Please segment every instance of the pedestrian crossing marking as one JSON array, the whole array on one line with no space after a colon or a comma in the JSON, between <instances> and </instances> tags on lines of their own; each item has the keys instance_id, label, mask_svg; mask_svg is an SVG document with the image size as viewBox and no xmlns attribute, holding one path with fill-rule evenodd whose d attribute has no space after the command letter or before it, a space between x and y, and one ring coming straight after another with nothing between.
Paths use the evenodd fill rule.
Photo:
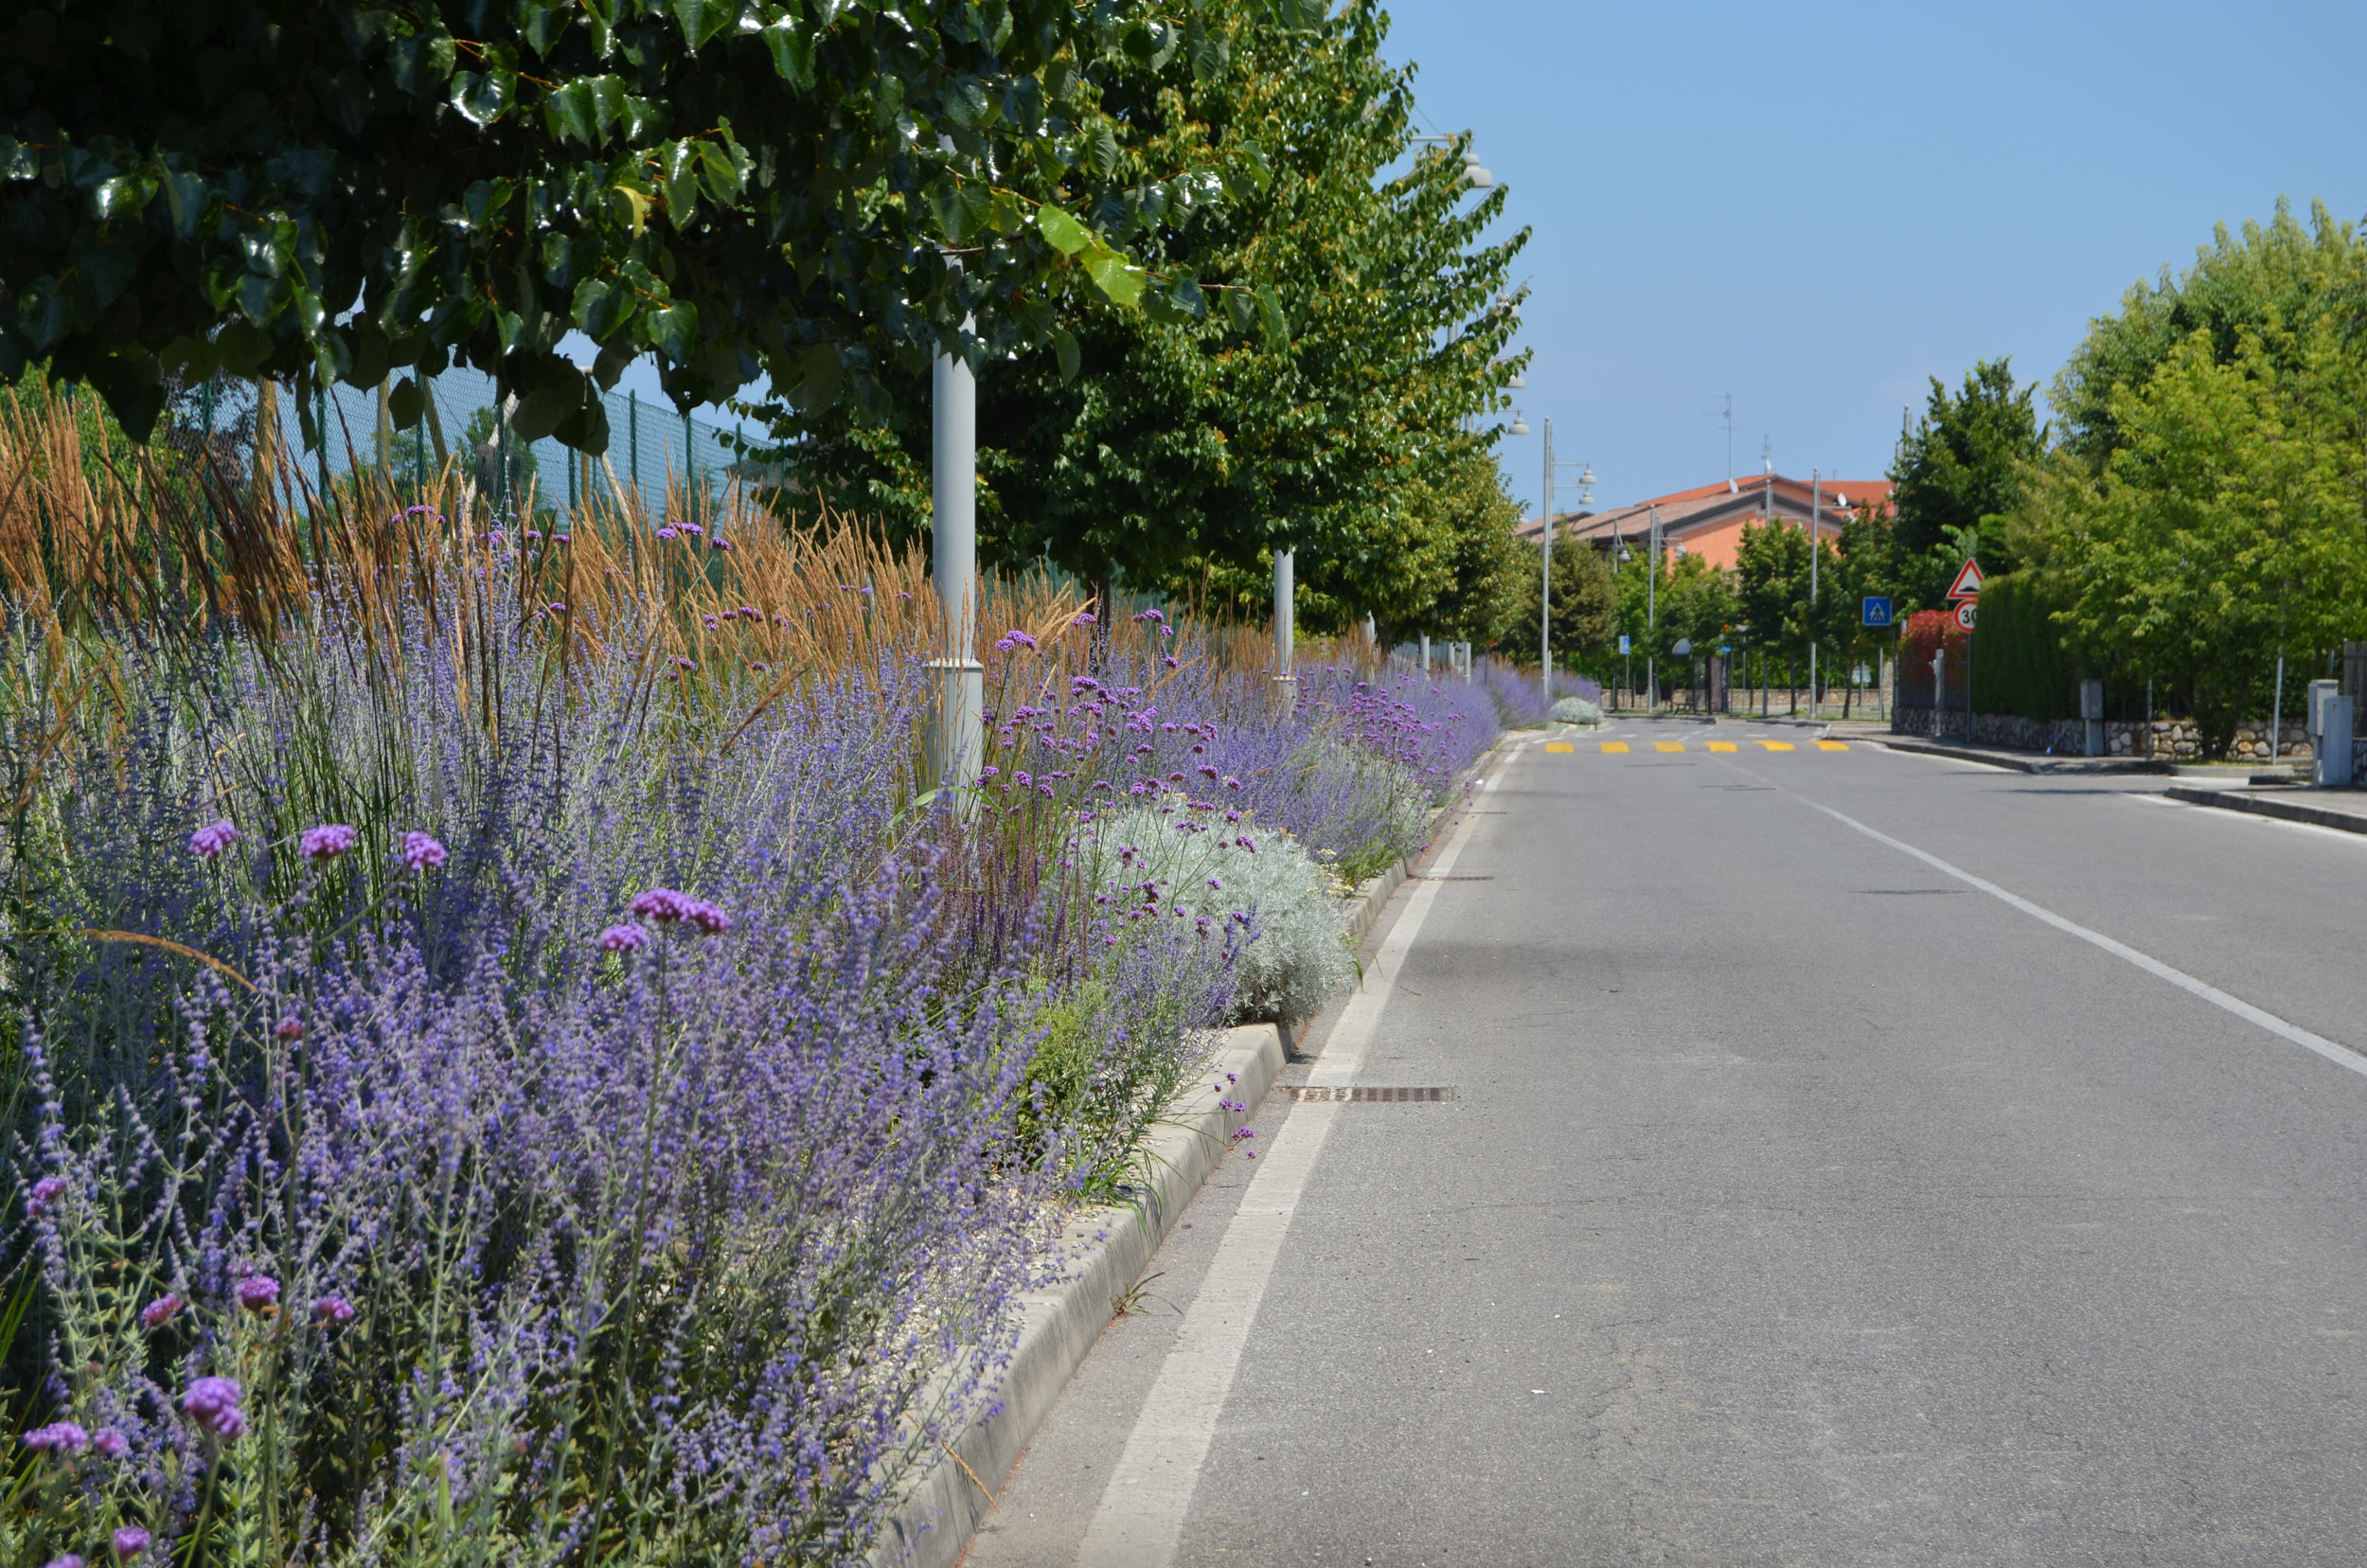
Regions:
<instances>
[{"instance_id":1,"label":"pedestrian crossing marking","mask_svg":"<svg viewBox=\"0 0 2367 1568\"><path fill-rule=\"evenodd\" d=\"M1714 753L1734 753L1737 751L1737 747L1735 742L1713 740L1707 743L1707 749Z\"/></svg>"},{"instance_id":2,"label":"pedestrian crossing marking","mask_svg":"<svg viewBox=\"0 0 2367 1568\"><path fill-rule=\"evenodd\" d=\"M1664 740L1654 742L1655 750L1662 753L1682 753L1685 749L1683 742Z\"/></svg>"},{"instance_id":3,"label":"pedestrian crossing marking","mask_svg":"<svg viewBox=\"0 0 2367 1568\"><path fill-rule=\"evenodd\" d=\"M1548 753L1575 753L1575 747L1573 743L1564 741L1548 741L1545 748Z\"/></svg>"},{"instance_id":4,"label":"pedestrian crossing marking","mask_svg":"<svg viewBox=\"0 0 2367 1568\"><path fill-rule=\"evenodd\" d=\"M1609 741L1601 743L1601 752L1608 755L1616 754L1627 754L1631 750L1628 743L1620 741Z\"/></svg>"},{"instance_id":5,"label":"pedestrian crossing marking","mask_svg":"<svg viewBox=\"0 0 2367 1568\"><path fill-rule=\"evenodd\" d=\"M1761 739L1756 742L1770 752L1792 752L1795 748L1793 743L1778 740Z\"/></svg>"},{"instance_id":6,"label":"pedestrian crossing marking","mask_svg":"<svg viewBox=\"0 0 2367 1568\"><path fill-rule=\"evenodd\" d=\"M1818 749L1824 751L1845 751L1849 749L1848 743L1836 740L1824 739L1820 739L1816 742Z\"/></svg>"}]
</instances>

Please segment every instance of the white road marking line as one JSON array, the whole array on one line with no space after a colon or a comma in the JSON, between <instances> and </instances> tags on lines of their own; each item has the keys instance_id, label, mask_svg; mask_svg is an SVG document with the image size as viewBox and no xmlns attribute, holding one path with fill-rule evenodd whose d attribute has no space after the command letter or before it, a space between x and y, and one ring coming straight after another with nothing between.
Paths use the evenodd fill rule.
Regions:
<instances>
[{"instance_id":1,"label":"white road marking line","mask_svg":"<svg viewBox=\"0 0 2367 1568\"><path fill-rule=\"evenodd\" d=\"M1116 1463L1075 1559L1079 1568L1168 1568L1174 1559L1184 1517L1283 1240L1340 1106L1325 1099L1292 1105L1257 1166ZM1415 889L1309 1073L1309 1084L1352 1083L1403 964L1443 883L1423 880ZM1479 820L1467 814L1430 870L1433 878L1450 873Z\"/></svg>"},{"instance_id":2,"label":"white road marking line","mask_svg":"<svg viewBox=\"0 0 2367 1568\"><path fill-rule=\"evenodd\" d=\"M2353 1072L2367 1077L2367 1058L2283 1019L2127 945L2077 923L1831 808L1795 793L1802 803L1886 846L1895 848L2049 925L2087 942L2277 1036L2311 1051Z\"/></svg>"}]
</instances>

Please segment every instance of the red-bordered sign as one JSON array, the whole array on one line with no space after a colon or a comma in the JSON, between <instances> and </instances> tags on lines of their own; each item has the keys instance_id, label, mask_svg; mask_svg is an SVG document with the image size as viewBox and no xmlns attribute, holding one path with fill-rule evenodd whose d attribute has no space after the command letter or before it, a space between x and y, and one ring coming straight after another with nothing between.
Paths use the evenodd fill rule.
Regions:
<instances>
[{"instance_id":1,"label":"red-bordered sign","mask_svg":"<svg viewBox=\"0 0 2367 1568\"><path fill-rule=\"evenodd\" d=\"M1947 595L1951 599L1963 599L1977 598L1981 591L1984 579L1983 574L1975 560L1967 560Z\"/></svg>"},{"instance_id":2,"label":"red-bordered sign","mask_svg":"<svg viewBox=\"0 0 2367 1568\"><path fill-rule=\"evenodd\" d=\"M1954 611L1954 617L1959 628L1968 633L1974 632L1977 614L1977 601L1968 600L1956 604Z\"/></svg>"}]
</instances>

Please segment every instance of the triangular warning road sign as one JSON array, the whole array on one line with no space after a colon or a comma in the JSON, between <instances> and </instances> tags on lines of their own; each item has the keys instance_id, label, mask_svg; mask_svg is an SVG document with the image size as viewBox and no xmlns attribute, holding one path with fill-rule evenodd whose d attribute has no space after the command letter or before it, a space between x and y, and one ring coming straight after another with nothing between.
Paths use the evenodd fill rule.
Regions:
<instances>
[{"instance_id":1,"label":"triangular warning road sign","mask_svg":"<svg viewBox=\"0 0 2367 1568\"><path fill-rule=\"evenodd\" d=\"M1984 579L1982 572L1976 561L1967 560L1947 595L1950 598L1977 598L1981 591Z\"/></svg>"}]
</instances>

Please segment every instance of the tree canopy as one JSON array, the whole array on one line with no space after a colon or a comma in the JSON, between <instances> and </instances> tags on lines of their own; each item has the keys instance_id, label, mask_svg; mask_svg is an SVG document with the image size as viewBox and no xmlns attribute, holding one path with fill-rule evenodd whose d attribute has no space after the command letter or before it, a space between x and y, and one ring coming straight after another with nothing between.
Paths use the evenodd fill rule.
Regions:
<instances>
[{"instance_id":1,"label":"tree canopy","mask_svg":"<svg viewBox=\"0 0 2367 1568\"><path fill-rule=\"evenodd\" d=\"M1096 73L1213 65L1205 32L1184 14L1067 0L924 0L901 7L794 0L25 0L0 33L0 378L34 360L98 387L135 437L154 421L168 372L376 383L393 366L431 372L458 356L522 396L517 430L595 449L606 444L598 385L648 354L680 404L722 400L759 375L805 406L881 405L884 379L944 347L981 359L1050 339L1075 298L1141 299L1148 275L1112 241L1152 211L1185 213L1239 194L1195 158L1120 170L1118 124L1097 99ZM555 351L570 328L599 345L591 379ZM1167 279L1175 302L1201 308L1189 279Z\"/></svg>"},{"instance_id":2,"label":"tree canopy","mask_svg":"<svg viewBox=\"0 0 2367 1568\"><path fill-rule=\"evenodd\" d=\"M2025 467L2044 451L2046 437L2034 409L2037 383L2017 386L2008 359L1977 362L1954 395L1934 376L1924 417L1905 439L1893 468L1894 568L1898 592L1912 607L1943 605L1950 579L1971 552L1967 541L1995 542L1981 533L1984 523L2007 515L2020 499ZM1984 562L2001 571L2011 568L2008 561Z\"/></svg>"}]
</instances>

